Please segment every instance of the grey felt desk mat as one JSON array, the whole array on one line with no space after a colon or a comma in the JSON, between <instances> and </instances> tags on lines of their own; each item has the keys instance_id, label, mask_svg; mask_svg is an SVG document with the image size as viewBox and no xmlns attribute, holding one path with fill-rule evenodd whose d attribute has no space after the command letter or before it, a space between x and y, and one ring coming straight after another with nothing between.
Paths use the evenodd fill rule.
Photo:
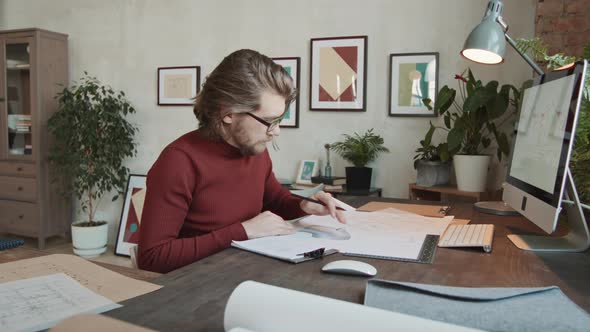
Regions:
<instances>
[{"instance_id":1,"label":"grey felt desk mat","mask_svg":"<svg viewBox=\"0 0 590 332\"><path fill-rule=\"evenodd\" d=\"M364 304L369 306L450 323L490 331L590 331L590 315L570 300L558 287L554 286L540 288L490 288L456 287L389 281L373 279L367 282Z\"/></svg>"}]
</instances>

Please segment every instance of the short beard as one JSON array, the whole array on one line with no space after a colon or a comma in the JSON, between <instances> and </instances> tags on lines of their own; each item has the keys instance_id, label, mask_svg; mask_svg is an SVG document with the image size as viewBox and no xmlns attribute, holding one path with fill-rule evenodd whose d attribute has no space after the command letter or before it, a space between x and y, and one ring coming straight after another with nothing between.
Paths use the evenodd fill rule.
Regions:
<instances>
[{"instance_id":1,"label":"short beard","mask_svg":"<svg viewBox=\"0 0 590 332\"><path fill-rule=\"evenodd\" d=\"M246 138L248 137L247 132L242 126L238 126L235 132L231 134L233 137L234 142L238 145L237 147L243 156L253 156L261 153L266 150L266 142L258 142L252 143ZM263 148L259 148L259 146L263 146Z\"/></svg>"},{"instance_id":2,"label":"short beard","mask_svg":"<svg viewBox=\"0 0 590 332\"><path fill-rule=\"evenodd\" d=\"M240 153L244 156L252 156L257 155L263 152L266 150L266 146L263 150L258 150L256 149L256 145L249 145L251 146L242 145L240 144L238 148L239 148Z\"/></svg>"}]
</instances>

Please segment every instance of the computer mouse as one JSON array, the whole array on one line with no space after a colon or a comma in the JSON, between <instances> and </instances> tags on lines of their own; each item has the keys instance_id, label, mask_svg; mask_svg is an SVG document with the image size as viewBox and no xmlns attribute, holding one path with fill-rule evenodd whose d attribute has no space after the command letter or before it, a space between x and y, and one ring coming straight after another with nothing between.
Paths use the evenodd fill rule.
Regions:
<instances>
[{"instance_id":1,"label":"computer mouse","mask_svg":"<svg viewBox=\"0 0 590 332\"><path fill-rule=\"evenodd\" d=\"M364 276L376 276L377 272L376 268L369 264L363 262L351 260L339 260L328 263L322 267L322 271L328 273L343 274L347 275Z\"/></svg>"},{"instance_id":2,"label":"computer mouse","mask_svg":"<svg viewBox=\"0 0 590 332\"><path fill-rule=\"evenodd\" d=\"M324 226L316 225L311 225L299 229L298 231L302 232L306 232L312 234L312 237L317 238L323 238L335 240L347 240L351 238L350 234L343 228L336 228Z\"/></svg>"}]
</instances>

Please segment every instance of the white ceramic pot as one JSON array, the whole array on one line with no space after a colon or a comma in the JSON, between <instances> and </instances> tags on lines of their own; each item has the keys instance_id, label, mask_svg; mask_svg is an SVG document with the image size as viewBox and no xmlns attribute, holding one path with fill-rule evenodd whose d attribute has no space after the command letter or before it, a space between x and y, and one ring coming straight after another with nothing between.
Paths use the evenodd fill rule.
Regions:
<instances>
[{"instance_id":1,"label":"white ceramic pot","mask_svg":"<svg viewBox=\"0 0 590 332\"><path fill-rule=\"evenodd\" d=\"M458 189L462 191L473 192L482 192L486 191L487 176L489 164L491 159L491 155L455 155L453 159Z\"/></svg>"},{"instance_id":2,"label":"white ceramic pot","mask_svg":"<svg viewBox=\"0 0 590 332\"><path fill-rule=\"evenodd\" d=\"M105 252L107 248L108 223L99 226L89 227L82 227L76 226L77 223L71 225L73 249L74 253L83 257L95 257Z\"/></svg>"}]
</instances>

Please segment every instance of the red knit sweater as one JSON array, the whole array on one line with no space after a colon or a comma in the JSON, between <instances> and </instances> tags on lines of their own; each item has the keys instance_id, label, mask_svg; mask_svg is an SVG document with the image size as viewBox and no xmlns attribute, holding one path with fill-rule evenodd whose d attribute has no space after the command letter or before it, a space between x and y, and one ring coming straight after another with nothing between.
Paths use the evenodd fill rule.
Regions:
<instances>
[{"instance_id":1,"label":"red knit sweater","mask_svg":"<svg viewBox=\"0 0 590 332\"><path fill-rule=\"evenodd\" d=\"M267 151L255 156L244 156L234 147L224 142L209 141L196 130L184 135L165 148L148 173L147 188L140 229L138 249L138 266L142 269L164 273L186 265L213 254L229 247L232 240L246 240L247 236L241 223L256 216L263 211L269 210L286 219L291 219L305 215L299 205L300 199L294 197L278 183L272 171L272 162Z\"/></svg>"}]
</instances>

